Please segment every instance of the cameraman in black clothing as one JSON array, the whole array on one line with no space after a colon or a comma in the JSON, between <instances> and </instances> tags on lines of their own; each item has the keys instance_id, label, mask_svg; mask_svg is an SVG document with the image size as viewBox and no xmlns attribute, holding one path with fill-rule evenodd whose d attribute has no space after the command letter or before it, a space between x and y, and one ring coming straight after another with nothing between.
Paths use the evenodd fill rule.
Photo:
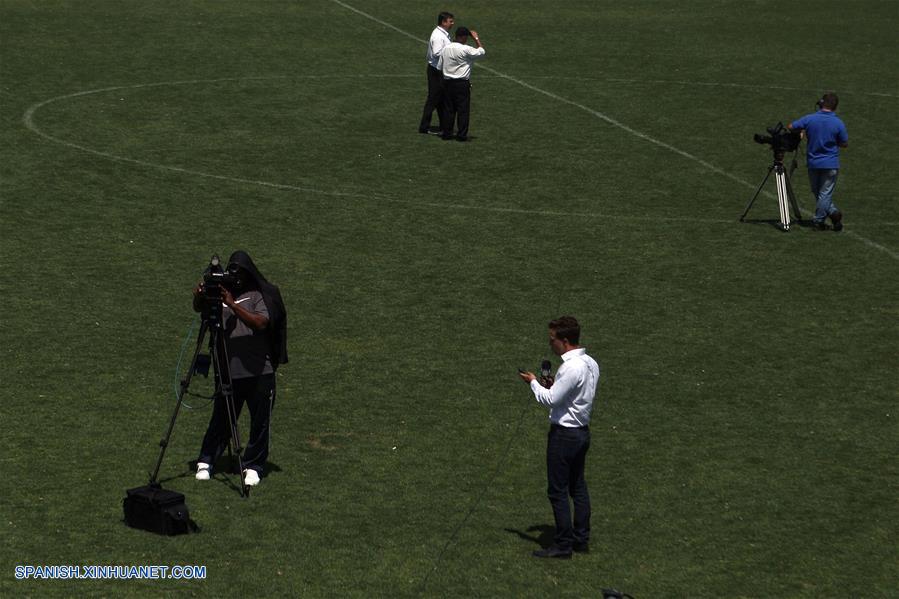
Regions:
<instances>
[{"instance_id":1,"label":"cameraman in black clothing","mask_svg":"<svg viewBox=\"0 0 899 599\"><path fill-rule=\"evenodd\" d=\"M235 417L239 417L243 404L247 402L250 412L250 436L243 455L245 482L249 487L258 484L268 456L270 420L276 394L275 371L278 365L287 362L286 343L286 310L278 288L267 281L258 270L249 255L243 251L235 251L229 259L227 273L229 281L221 286L222 308L222 328L228 360L234 403ZM230 437L230 425L224 396L217 394L208 428L204 437L197 464L196 479L208 481L213 466L224 450ZM203 311L203 284L194 289L194 310Z\"/></svg>"}]
</instances>

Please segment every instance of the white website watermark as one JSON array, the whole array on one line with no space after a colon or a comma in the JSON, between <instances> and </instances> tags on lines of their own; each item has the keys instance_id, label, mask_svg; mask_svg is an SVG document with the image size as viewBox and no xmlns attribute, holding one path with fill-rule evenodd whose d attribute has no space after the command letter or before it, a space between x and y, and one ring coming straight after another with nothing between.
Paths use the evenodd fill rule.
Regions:
<instances>
[{"instance_id":1,"label":"white website watermark","mask_svg":"<svg viewBox=\"0 0 899 599\"><path fill-rule=\"evenodd\" d=\"M189 580L206 578L206 566L192 565L175 565L171 566L157 565L136 566L114 565L16 565L14 572L16 580L31 579L181 579Z\"/></svg>"}]
</instances>

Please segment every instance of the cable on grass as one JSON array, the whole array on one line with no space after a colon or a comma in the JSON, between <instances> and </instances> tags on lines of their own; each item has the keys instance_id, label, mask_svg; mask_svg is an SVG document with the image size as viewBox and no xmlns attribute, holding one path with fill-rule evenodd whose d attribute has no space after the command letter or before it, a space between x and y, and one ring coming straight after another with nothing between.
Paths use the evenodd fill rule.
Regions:
<instances>
[{"instance_id":1,"label":"cable on grass","mask_svg":"<svg viewBox=\"0 0 899 599\"><path fill-rule=\"evenodd\" d=\"M432 566L428 571L420 587L418 594L422 595L427 587L431 573L437 570L448 548L452 545L461 529L462 529L474 513L484 497L488 489L492 487L498 476L501 468L505 463L511 450L513 444L518 435L525 414L530 406L529 402L526 401L520 413L515 429L510 437L506 446L500 457L492 474L476 499L472 504L464 517L452 532L444 546L436 557Z\"/></svg>"}]
</instances>

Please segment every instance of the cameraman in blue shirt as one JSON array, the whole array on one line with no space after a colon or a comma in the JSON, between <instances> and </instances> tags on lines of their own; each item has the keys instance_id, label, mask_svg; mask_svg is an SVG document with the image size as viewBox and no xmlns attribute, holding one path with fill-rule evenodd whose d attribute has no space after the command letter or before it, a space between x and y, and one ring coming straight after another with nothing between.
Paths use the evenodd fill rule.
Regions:
<instances>
[{"instance_id":1,"label":"cameraman in blue shirt","mask_svg":"<svg viewBox=\"0 0 899 599\"><path fill-rule=\"evenodd\" d=\"M815 113L804 116L788 125L788 129L802 131L807 139L807 165L811 190L816 199L816 208L813 220L813 227L818 230L826 229L825 219L829 216L835 232L843 230L842 213L833 203L832 198L839 170L839 148L848 148L848 137L845 125L835 113L838 103L838 96L832 92L826 92L818 103L819 110Z\"/></svg>"}]
</instances>

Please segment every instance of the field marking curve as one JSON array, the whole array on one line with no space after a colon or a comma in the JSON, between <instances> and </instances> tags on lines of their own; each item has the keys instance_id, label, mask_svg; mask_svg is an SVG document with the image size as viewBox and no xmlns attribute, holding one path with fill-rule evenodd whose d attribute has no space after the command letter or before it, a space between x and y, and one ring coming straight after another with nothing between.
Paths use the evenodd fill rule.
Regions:
<instances>
[{"instance_id":1,"label":"field marking curve","mask_svg":"<svg viewBox=\"0 0 899 599\"><path fill-rule=\"evenodd\" d=\"M251 77L185 80L106 87L67 94L51 98L31 105L23 115L24 126L41 137L60 145L92 154L113 161L135 164L140 166L217 180L262 186L282 190L297 191L342 197L355 197L385 199L373 194L358 194L346 192L321 190L313 188L275 183L271 182L217 174L176 166L163 164L117 155L53 136L40 129L35 122L34 115L42 107L60 101L95 94L130 89L136 89L167 86L190 85L251 80L285 79L290 77Z\"/></svg>"},{"instance_id":2,"label":"field marking curve","mask_svg":"<svg viewBox=\"0 0 899 599\"><path fill-rule=\"evenodd\" d=\"M285 191L303 192L334 197L355 198L366 200L375 200L413 207L421 207L445 210L470 210L494 213L560 217L598 218L625 221L639 221L696 222L722 224L733 224L735 220L689 217L638 216L587 212L557 211L497 206L484 206L430 202L417 200L404 200L377 193L358 193L328 190L218 174L117 155L57 137L41 129L34 120L37 111L47 105L64 100L96 94L122 90L184 85L247 81L284 80L303 78L324 79L347 78L353 75L295 75L291 76L267 76L178 80L106 87L60 95L36 103L27 108L23 117L24 127L43 138L60 145L95 155L108 160L133 164L144 167L215 180L258 186ZM886 251L899 260L899 255L895 255L881 246L847 230L846 232L874 248ZM383 75L383 77L413 77L409 75ZM371 75L357 75L361 78L371 78ZM767 190L764 194L773 197ZM500 74L500 78L509 79Z\"/></svg>"},{"instance_id":3,"label":"field marking curve","mask_svg":"<svg viewBox=\"0 0 899 599\"><path fill-rule=\"evenodd\" d=\"M57 144L91 154L112 161L133 164L144 167L227 182L260 186L285 191L291 191L338 197L357 198L367 200L375 200L408 206L448 210L470 210L504 214L513 214L558 217L598 218L631 221L656 220L676 222L697 222L723 224L733 224L735 220L727 219L617 215L598 212L574 212L519 208L505 206L482 206L412 200L405 200L377 193L357 193L328 190L218 174L122 156L63 139L50 134L40 128L35 121L37 111L50 104L74 98L115 91L157 87L243 81L258 81L276 79L294 79L298 76L270 76L181 80L114 86L76 92L53 97L36 103L27 108L23 117L25 127L42 138ZM339 78L343 76L323 76L320 78ZM316 75L302 78L318 78ZM359 77L371 78L368 74Z\"/></svg>"},{"instance_id":4,"label":"field marking curve","mask_svg":"<svg viewBox=\"0 0 899 599\"><path fill-rule=\"evenodd\" d=\"M530 90L565 104L575 107L611 125L647 142L667 150L699 164L712 172L723 176L747 188L755 189L756 185L718 167L701 158L633 128L599 111L582 104L541 88L482 64L478 62L476 66L496 76L510 81ZM399 28L392 24L352 6L340 0L330 0L330 1L399 33L404 36L420 43L427 44L427 41ZM899 262L899 252L893 250L876 242L845 228L844 234L856 239L869 247L882 251ZM764 194L771 198L775 196L765 190ZM807 209L802 211L808 213Z\"/></svg>"}]
</instances>

